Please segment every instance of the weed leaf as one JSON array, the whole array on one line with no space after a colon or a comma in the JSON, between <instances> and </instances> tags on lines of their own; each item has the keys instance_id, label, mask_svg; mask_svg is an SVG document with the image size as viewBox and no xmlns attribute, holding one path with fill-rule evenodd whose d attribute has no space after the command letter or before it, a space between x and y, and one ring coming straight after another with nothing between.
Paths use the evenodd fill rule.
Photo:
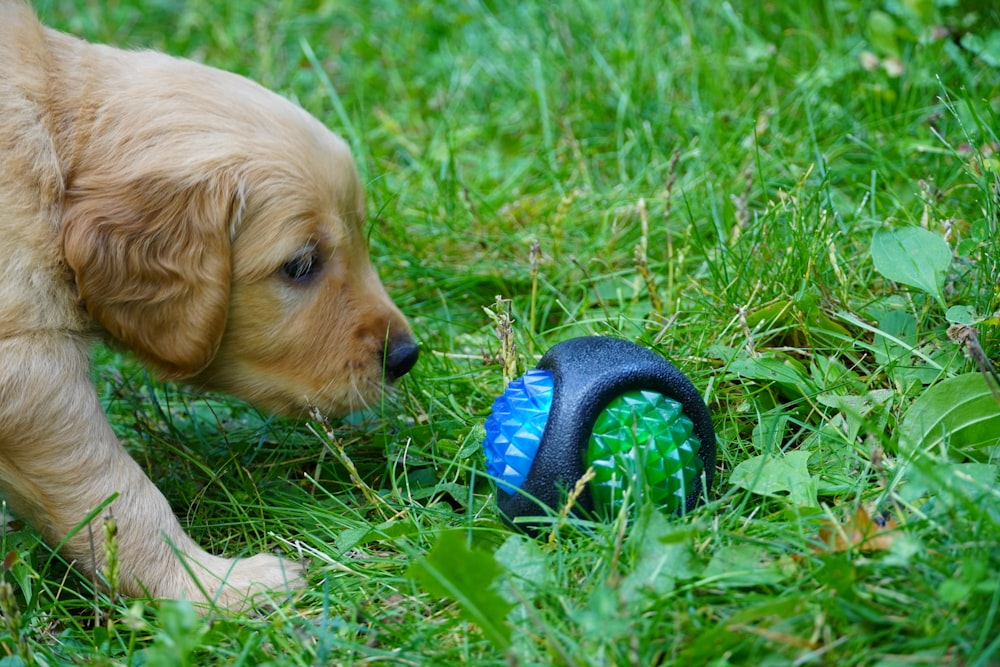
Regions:
<instances>
[{"instance_id":1,"label":"weed leaf","mask_svg":"<svg viewBox=\"0 0 1000 667\"><path fill-rule=\"evenodd\" d=\"M507 538L494 554L494 558L519 584L518 589L523 599L530 599L536 589L543 590L551 581L552 572L545 554L538 546L538 543L520 535L514 534Z\"/></svg>"},{"instance_id":2,"label":"weed leaf","mask_svg":"<svg viewBox=\"0 0 1000 667\"><path fill-rule=\"evenodd\" d=\"M974 309L968 306L960 305L950 307L946 313L946 320L951 323L956 324L962 324L967 326L971 326L975 325L978 319Z\"/></svg>"},{"instance_id":3,"label":"weed leaf","mask_svg":"<svg viewBox=\"0 0 1000 667\"><path fill-rule=\"evenodd\" d=\"M950 248L942 237L919 227L906 227L901 229L876 231L871 242L870 252L876 269L881 275L889 280L917 288L932 296L944 307L942 292L944 274L952 260Z\"/></svg>"},{"instance_id":4,"label":"weed leaf","mask_svg":"<svg viewBox=\"0 0 1000 667\"><path fill-rule=\"evenodd\" d=\"M811 384L807 371L800 362L786 355L775 354L757 357L742 357L735 360L730 366L730 370L742 377L764 382L774 382L788 396L797 398L810 395L816 392L816 388Z\"/></svg>"},{"instance_id":5,"label":"weed leaf","mask_svg":"<svg viewBox=\"0 0 1000 667\"><path fill-rule=\"evenodd\" d=\"M509 650L512 655L529 656L534 649L534 637L533 630L537 621L535 614L537 609L536 600L555 585L554 570L551 566L548 556L539 546L538 542L517 534L512 534L495 551L494 558L504 569L505 573L495 588L513 607L506 620L511 628L511 646Z\"/></svg>"},{"instance_id":6,"label":"weed leaf","mask_svg":"<svg viewBox=\"0 0 1000 667\"><path fill-rule=\"evenodd\" d=\"M772 497L785 497L797 507L818 507L817 491L818 481L808 473L807 464L811 452L798 450L776 456L763 455L752 457L738 464L730 476L730 483L756 494Z\"/></svg>"},{"instance_id":7,"label":"weed leaf","mask_svg":"<svg viewBox=\"0 0 1000 667\"><path fill-rule=\"evenodd\" d=\"M635 550L636 559L629 573L622 582L622 598L628 601L637 601L649 596L666 595L673 591L676 581L692 578L700 573L704 566L696 557L693 546L695 535L690 526L680 526L650 505L644 505L630 539L630 548Z\"/></svg>"},{"instance_id":8,"label":"weed leaf","mask_svg":"<svg viewBox=\"0 0 1000 667\"><path fill-rule=\"evenodd\" d=\"M145 664L152 667L184 667L197 664L195 656L210 629L208 625L189 600L164 601L157 614L159 630L154 637L152 643L145 652Z\"/></svg>"},{"instance_id":9,"label":"weed leaf","mask_svg":"<svg viewBox=\"0 0 1000 667\"><path fill-rule=\"evenodd\" d=\"M779 584L786 577L779 565L764 548L756 545L737 544L724 546L717 550L705 569L703 577L706 582L711 581L712 585L729 588Z\"/></svg>"},{"instance_id":10,"label":"weed leaf","mask_svg":"<svg viewBox=\"0 0 1000 667\"><path fill-rule=\"evenodd\" d=\"M943 443L952 451L973 459L986 458L990 447L1000 444L1000 409L984 376L979 373L968 373L947 379L934 385L915 400L903 418L900 427L899 443L902 450L908 452L925 452L936 449Z\"/></svg>"},{"instance_id":11,"label":"weed leaf","mask_svg":"<svg viewBox=\"0 0 1000 667\"><path fill-rule=\"evenodd\" d=\"M897 28L894 20L890 15L882 11L874 10L868 14L867 35L871 44L880 55L899 56L899 47L896 34Z\"/></svg>"},{"instance_id":12,"label":"weed leaf","mask_svg":"<svg viewBox=\"0 0 1000 667\"><path fill-rule=\"evenodd\" d=\"M997 502L997 482L1000 475L1000 465L974 462L944 463L935 460L933 465L913 465L905 471L905 481L900 490L899 496L904 502L921 506L921 511L930 516L958 516L964 521L987 521L994 525L998 522L1000 506Z\"/></svg>"},{"instance_id":13,"label":"weed leaf","mask_svg":"<svg viewBox=\"0 0 1000 667\"><path fill-rule=\"evenodd\" d=\"M514 605L504 600L495 590L495 584L505 571L492 554L483 550L470 548L467 542L467 532L460 530L450 530L442 533L432 549L425 557L413 563L407 572L407 576L419 582L429 594L450 599L458 603L462 617L478 626L493 645L500 650L506 650L510 644L510 628L504 621Z\"/></svg>"},{"instance_id":14,"label":"weed leaf","mask_svg":"<svg viewBox=\"0 0 1000 667\"><path fill-rule=\"evenodd\" d=\"M970 33L963 36L960 42L961 46L975 54L991 67L1000 68L1000 31L993 30L984 38L974 33Z\"/></svg>"}]
</instances>

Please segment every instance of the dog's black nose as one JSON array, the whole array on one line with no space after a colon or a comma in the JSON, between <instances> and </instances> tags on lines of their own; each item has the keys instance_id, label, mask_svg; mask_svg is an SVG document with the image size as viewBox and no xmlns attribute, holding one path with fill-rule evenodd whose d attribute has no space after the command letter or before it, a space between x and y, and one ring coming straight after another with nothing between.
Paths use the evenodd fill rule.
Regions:
<instances>
[{"instance_id":1,"label":"dog's black nose","mask_svg":"<svg viewBox=\"0 0 1000 667\"><path fill-rule=\"evenodd\" d=\"M385 375L387 380L393 381L403 376L413 368L419 356L419 348L412 339L407 337L399 339L389 339L385 355Z\"/></svg>"}]
</instances>

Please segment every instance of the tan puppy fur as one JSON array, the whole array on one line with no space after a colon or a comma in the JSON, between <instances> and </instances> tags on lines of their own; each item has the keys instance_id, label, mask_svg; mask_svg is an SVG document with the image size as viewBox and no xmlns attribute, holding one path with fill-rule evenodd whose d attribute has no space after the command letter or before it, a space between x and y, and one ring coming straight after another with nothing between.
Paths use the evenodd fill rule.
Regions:
<instances>
[{"instance_id":1,"label":"tan puppy fur","mask_svg":"<svg viewBox=\"0 0 1000 667\"><path fill-rule=\"evenodd\" d=\"M408 371L418 356L407 323L384 291L366 253L363 193L346 144L298 107L241 77L154 52L131 52L90 44L41 26L26 4L0 0L0 492L17 514L34 524L51 544L60 544L97 507L118 493L109 510L118 523L122 586L125 593L204 601L202 590L225 606L240 607L254 590L302 585L300 567L268 554L235 561L208 554L187 537L162 495L115 439L88 375L88 348L98 336L115 339L164 376L233 393L272 411L297 415L314 406L330 414L354 410L379 399L383 385ZM65 543L62 552L86 573L100 571L103 557L83 529Z\"/></svg>"}]
</instances>

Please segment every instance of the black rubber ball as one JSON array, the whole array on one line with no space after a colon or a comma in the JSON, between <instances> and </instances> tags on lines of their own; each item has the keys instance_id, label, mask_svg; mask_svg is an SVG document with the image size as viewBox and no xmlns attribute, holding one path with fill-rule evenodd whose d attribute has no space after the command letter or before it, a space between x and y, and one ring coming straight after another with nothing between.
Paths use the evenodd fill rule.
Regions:
<instances>
[{"instance_id":1,"label":"black rubber ball","mask_svg":"<svg viewBox=\"0 0 1000 667\"><path fill-rule=\"evenodd\" d=\"M489 474L497 481L498 505L505 522L532 530L539 525L527 519L553 514L566 503L569 492L590 466L596 474L573 505L575 513L590 518L607 518L618 512L625 501L647 497L667 512L684 513L695 507L712 483L716 445L714 431L707 407L691 381L666 359L633 342L606 337L585 337L564 341L552 347L532 370L513 382L495 402L486 423L485 450Z\"/></svg>"}]
</instances>

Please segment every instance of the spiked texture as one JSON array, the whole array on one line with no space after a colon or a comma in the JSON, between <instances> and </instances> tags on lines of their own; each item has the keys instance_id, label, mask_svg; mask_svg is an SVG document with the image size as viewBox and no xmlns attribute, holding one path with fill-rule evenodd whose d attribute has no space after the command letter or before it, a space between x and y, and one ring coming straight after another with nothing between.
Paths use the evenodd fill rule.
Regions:
<instances>
[{"instance_id":1,"label":"spiked texture","mask_svg":"<svg viewBox=\"0 0 1000 667\"><path fill-rule=\"evenodd\" d=\"M693 423L682 411L681 404L657 392L632 391L615 398L599 416L592 432L585 458L585 466L593 466L595 473L591 486L595 509L614 515L620 510L628 489L632 488L633 500L649 493L653 503L670 513L684 506L685 500L702 473L703 465L698 453L701 444L693 432Z\"/></svg>"},{"instance_id":2,"label":"spiked texture","mask_svg":"<svg viewBox=\"0 0 1000 667\"><path fill-rule=\"evenodd\" d=\"M495 399L492 411L485 424L486 436L484 444L489 474L498 481L498 488L509 494L513 493L523 485L529 473L540 445L551 407L554 388L552 372L534 369L528 371L520 378L511 382L504 394Z\"/></svg>"}]
</instances>

